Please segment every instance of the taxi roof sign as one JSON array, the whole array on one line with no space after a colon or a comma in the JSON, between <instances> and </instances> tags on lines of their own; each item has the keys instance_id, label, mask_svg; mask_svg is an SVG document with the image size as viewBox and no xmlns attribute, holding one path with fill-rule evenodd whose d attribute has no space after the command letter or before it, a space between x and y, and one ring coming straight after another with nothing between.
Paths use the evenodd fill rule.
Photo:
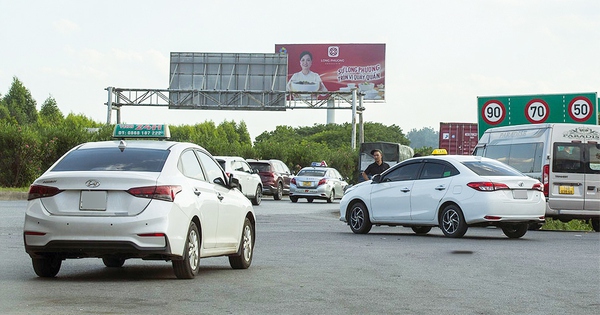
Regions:
<instances>
[{"instance_id":1,"label":"taxi roof sign","mask_svg":"<svg viewBox=\"0 0 600 315\"><path fill-rule=\"evenodd\" d=\"M442 148L443 149L434 149L432 153L432 155L447 155L447 150Z\"/></svg>"},{"instance_id":2,"label":"taxi roof sign","mask_svg":"<svg viewBox=\"0 0 600 315\"><path fill-rule=\"evenodd\" d=\"M170 138L170 131L168 125L164 124L117 124L114 129L113 136L115 138L158 138L165 139Z\"/></svg>"}]
</instances>

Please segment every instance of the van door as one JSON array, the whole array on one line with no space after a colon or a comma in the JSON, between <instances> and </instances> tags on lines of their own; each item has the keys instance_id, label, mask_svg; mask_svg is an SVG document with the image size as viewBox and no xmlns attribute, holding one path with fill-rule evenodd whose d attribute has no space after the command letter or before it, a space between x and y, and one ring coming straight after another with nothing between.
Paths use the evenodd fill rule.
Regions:
<instances>
[{"instance_id":1,"label":"van door","mask_svg":"<svg viewBox=\"0 0 600 315\"><path fill-rule=\"evenodd\" d=\"M585 192L584 209L587 210L600 211L600 144L595 142L590 142L585 145L586 149L586 171L584 184L586 193Z\"/></svg>"},{"instance_id":2,"label":"van door","mask_svg":"<svg viewBox=\"0 0 600 315\"><path fill-rule=\"evenodd\" d=\"M558 210L583 210L585 197L587 192L586 180L585 145L580 142L556 142L553 144L552 161L549 179L549 207Z\"/></svg>"}]
</instances>

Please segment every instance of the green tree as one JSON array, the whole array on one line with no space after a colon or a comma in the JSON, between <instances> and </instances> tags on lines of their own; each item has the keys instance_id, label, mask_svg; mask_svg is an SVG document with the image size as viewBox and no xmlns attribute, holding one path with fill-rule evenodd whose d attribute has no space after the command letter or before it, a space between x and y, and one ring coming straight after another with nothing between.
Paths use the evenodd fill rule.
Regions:
<instances>
[{"instance_id":1,"label":"green tree","mask_svg":"<svg viewBox=\"0 0 600 315\"><path fill-rule=\"evenodd\" d=\"M439 141L439 133L430 127L425 127L418 130L413 128L407 133L407 137L410 141L411 147L415 148L428 147L438 147Z\"/></svg>"},{"instance_id":2,"label":"green tree","mask_svg":"<svg viewBox=\"0 0 600 315\"><path fill-rule=\"evenodd\" d=\"M42 105L39 113L39 117L41 121L49 123L54 124L61 122L64 118L63 114L58 107L55 99L51 96L49 96Z\"/></svg>"},{"instance_id":3,"label":"green tree","mask_svg":"<svg viewBox=\"0 0 600 315\"><path fill-rule=\"evenodd\" d=\"M36 102L29 91L17 77L13 77L13 82L9 91L3 99L5 105L8 109L11 116L15 118L18 124L22 125L34 123L37 121L37 115Z\"/></svg>"}]
</instances>

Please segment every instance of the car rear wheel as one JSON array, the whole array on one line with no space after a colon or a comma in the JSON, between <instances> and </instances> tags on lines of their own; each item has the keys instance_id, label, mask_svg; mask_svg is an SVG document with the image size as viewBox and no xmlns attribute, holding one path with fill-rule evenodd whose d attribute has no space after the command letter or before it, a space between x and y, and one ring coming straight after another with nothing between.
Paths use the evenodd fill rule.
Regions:
<instances>
[{"instance_id":1,"label":"car rear wheel","mask_svg":"<svg viewBox=\"0 0 600 315\"><path fill-rule=\"evenodd\" d=\"M350 211L348 217L350 227L353 233L358 234L366 234L370 231L372 227L372 223L370 221L368 211L365 205L361 202L357 202L352 205L349 211Z\"/></svg>"},{"instance_id":2,"label":"car rear wheel","mask_svg":"<svg viewBox=\"0 0 600 315\"><path fill-rule=\"evenodd\" d=\"M510 238L519 238L525 235L528 230L529 226L527 223L518 224L520 223L516 223L514 224L506 224L501 226L501 228L505 235Z\"/></svg>"},{"instance_id":3,"label":"car rear wheel","mask_svg":"<svg viewBox=\"0 0 600 315\"><path fill-rule=\"evenodd\" d=\"M40 277L49 277L47 278L55 277L59 271L62 263L62 259L61 259L56 256L47 256L49 257L36 258L32 258L32 263L35 273Z\"/></svg>"},{"instance_id":4,"label":"car rear wheel","mask_svg":"<svg viewBox=\"0 0 600 315\"><path fill-rule=\"evenodd\" d=\"M191 222L188 230L186 242L184 249L183 260L173 260L172 263L176 277L182 279L192 279L197 275L199 270L200 250L200 236L198 228L194 222Z\"/></svg>"},{"instance_id":5,"label":"car rear wheel","mask_svg":"<svg viewBox=\"0 0 600 315\"><path fill-rule=\"evenodd\" d=\"M442 212L440 217L441 219L439 225L440 228L446 237L457 238L463 237L468 228L461 210L457 205L452 204L445 207Z\"/></svg>"},{"instance_id":6,"label":"car rear wheel","mask_svg":"<svg viewBox=\"0 0 600 315\"><path fill-rule=\"evenodd\" d=\"M410 228L417 234L421 235L422 234L427 234L432 228L433 227L425 226L414 226Z\"/></svg>"},{"instance_id":7,"label":"car rear wheel","mask_svg":"<svg viewBox=\"0 0 600 315\"><path fill-rule=\"evenodd\" d=\"M281 200L283 195L283 184L280 182L278 182L276 191L274 195L274 199L277 200Z\"/></svg>"},{"instance_id":8,"label":"car rear wheel","mask_svg":"<svg viewBox=\"0 0 600 315\"><path fill-rule=\"evenodd\" d=\"M251 200L252 204L255 205L260 205L260 204L262 200L262 189L260 185L259 184L256 188L255 195Z\"/></svg>"},{"instance_id":9,"label":"car rear wheel","mask_svg":"<svg viewBox=\"0 0 600 315\"><path fill-rule=\"evenodd\" d=\"M121 258L109 257L105 257L101 259L106 267L115 268L121 267L124 265L125 259Z\"/></svg>"},{"instance_id":10,"label":"car rear wheel","mask_svg":"<svg viewBox=\"0 0 600 315\"><path fill-rule=\"evenodd\" d=\"M254 239L254 230L249 219L246 217L242 233L239 250L237 254L233 256L229 256L230 266L234 269L247 269L251 264L253 255Z\"/></svg>"},{"instance_id":11,"label":"car rear wheel","mask_svg":"<svg viewBox=\"0 0 600 315\"><path fill-rule=\"evenodd\" d=\"M314 199L312 198L307 198L307 202L310 203L312 203Z\"/></svg>"},{"instance_id":12,"label":"car rear wheel","mask_svg":"<svg viewBox=\"0 0 600 315\"><path fill-rule=\"evenodd\" d=\"M298 201L298 197L295 197L291 196L289 197L292 203L296 203Z\"/></svg>"},{"instance_id":13,"label":"car rear wheel","mask_svg":"<svg viewBox=\"0 0 600 315\"><path fill-rule=\"evenodd\" d=\"M327 203L332 203L334 201L335 197L333 196L335 196L335 192L336 191L332 190L327 199Z\"/></svg>"}]
</instances>

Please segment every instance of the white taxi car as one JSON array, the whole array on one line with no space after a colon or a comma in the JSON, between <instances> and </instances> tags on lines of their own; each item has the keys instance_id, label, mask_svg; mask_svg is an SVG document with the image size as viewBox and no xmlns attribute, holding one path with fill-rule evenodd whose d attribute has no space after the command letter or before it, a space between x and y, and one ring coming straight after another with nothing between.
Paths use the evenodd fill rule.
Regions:
<instances>
[{"instance_id":1,"label":"white taxi car","mask_svg":"<svg viewBox=\"0 0 600 315\"><path fill-rule=\"evenodd\" d=\"M408 159L394 166L372 179L353 186L347 190L340 203L340 220L348 223L354 233L368 233L373 225L405 226L411 227L416 234L426 234L434 227L439 227L446 237L462 238L469 226L499 226L508 238L519 238L526 234L529 223L543 223L545 212L545 198L543 194L543 185L537 180L524 175L511 167L493 159L471 156L454 156L434 155L430 156Z\"/></svg>"},{"instance_id":2,"label":"white taxi car","mask_svg":"<svg viewBox=\"0 0 600 315\"><path fill-rule=\"evenodd\" d=\"M228 255L231 268L245 269L250 266L253 254L255 229L255 217L251 203L236 187L238 182L234 177L227 177L219 165L206 150L196 144L167 141L121 139L123 140L84 143L75 147L65 154L30 186L24 225L24 243L26 252L30 255L35 273L41 277L54 277L59 272L63 259L99 257L107 267L121 267L128 258L171 261L176 278L193 278L199 272L199 258ZM116 125L114 136L118 138L149 137L169 137L168 125Z\"/></svg>"},{"instance_id":3,"label":"white taxi car","mask_svg":"<svg viewBox=\"0 0 600 315\"><path fill-rule=\"evenodd\" d=\"M290 190L289 197L292 203L296 203L299 198L306 198L310 204L315 199L319 199L326 200L326 202L331 203L336 199L340 199L343 195L348 183L344 180L342 176L335 168L327 167L325 162L313 162L312 166L302 168L290 182Z\"/></svg>"}]
</instances>

